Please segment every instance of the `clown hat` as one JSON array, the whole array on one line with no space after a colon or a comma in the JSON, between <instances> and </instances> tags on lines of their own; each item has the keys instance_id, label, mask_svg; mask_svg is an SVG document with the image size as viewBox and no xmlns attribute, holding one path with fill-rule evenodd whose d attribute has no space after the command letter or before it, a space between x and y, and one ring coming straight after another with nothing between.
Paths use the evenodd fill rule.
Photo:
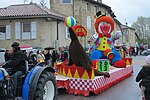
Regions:
<instances>
[{"instance_id":1,"label":"clown hat","mask_svg":"<svg viewBox=\"0 0 150 100\"><path fill-rule=\"evenodd\" d=\"M95 18L99 18L103 16L107 16L106 15L102 15L101 11L98 11L95 16Z\"/></svg>"}]
</instances>

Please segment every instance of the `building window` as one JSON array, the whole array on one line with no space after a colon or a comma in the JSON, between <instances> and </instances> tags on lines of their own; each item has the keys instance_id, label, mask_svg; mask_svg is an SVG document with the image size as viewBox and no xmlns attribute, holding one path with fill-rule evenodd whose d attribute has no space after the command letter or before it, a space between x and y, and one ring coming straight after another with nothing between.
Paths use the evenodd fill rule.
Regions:
<instances>
[{"instance_id":1,"label":"building window","mask_svg":"<svg viewBox=\"0 0 150 100\"><path fill-rule=\"evenodd\" d=\"M71 0L63 0L63 3L71 3Z\"/></svg>"},{"instance_id":2,"label":"building window","mask_svg":"<svg viewBox=\"0 0 150 100\"><path fill-rule=\"evenodd\" d=\"M87 16L87 29L91 29L91 16Z\"/></svg>"},{"instance_id":3,"label":"building window","mask_svg":"<svg viewBox=\"0 0 150 100\"><path fill-rule=\"evenodd\" d=\"M23 24L23 32L31 32L31 23L29 22L23 22L22 26Z\"/></svg>"},{"instance_id":4,"label":"building window","mask_svg":"<svg viewBox=\"0 0 150 100\"><path fill-rule=\"evenodd\" d=\"M0 33L6 33L6 27L4 26L0 26Z\"/></svg>"},{"instance_id":5,"label":"building window","mask_svg":"<svg viewBox=\"0 0 150 100\"><path fill-rule=\"evenodd\" d=\"M97 13L97 6L94 6L94 12Z\"/></svg>"},{"instance_id":6,"label":"building window","mask_svg":"<svg viewBox=\"0 0 150 100\"><path fill-rule=\"evenodd\" d=\"M23 22L22 25L22 39L31 39L31 22Z\"/></svg>"},{"instance_id":7,"label":"building window","mask_svg":"<svg viewBox=\"0 0 150 100\"><path fill-rule=\"evenodd\" d=\"M11 39L11 30L10 25L0 25L0 40Z\"/></svg>"},{"instance_id":8,"label":"building window","mask_svg":"<svg viewBox=\"0 0 150 100\"><path fill-rule=\"evenodd\" d=\"M90 12L90 7L89 3L86 3L86 11L89 12Z\"/></svg>"},{"instance_id":9,"label":"building window","mask_svg":"<svg viewBox=\"0 0 150 100\"><path fill-rule=\"evenodd\" d=\"M3 25L1 25L0 28L0 40L5 40L6 36L6 27Z\"/></svg>"},{"instance_id":10,"label":"building window","mask_svg":"<svg viewBox=\"0 0 150 100\"><path fill-rule=\"evenodd\" d=\"M32 22L15 22L15 35L16 39L36 39L37 33L36 26L36 22L34 21Z\"/></svg>"}]
</instances>

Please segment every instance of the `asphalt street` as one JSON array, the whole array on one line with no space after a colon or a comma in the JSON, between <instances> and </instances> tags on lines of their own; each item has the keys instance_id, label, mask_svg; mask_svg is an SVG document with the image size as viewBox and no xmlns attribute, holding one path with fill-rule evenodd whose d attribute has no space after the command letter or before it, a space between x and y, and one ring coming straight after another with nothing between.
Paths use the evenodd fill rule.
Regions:
<instances>
[{"instance_id":1,"label":"asphalt street","mask_svg":"<svg viewBox=\"0 0 150 100\"><path fill-rule=\"evenodd\" d=\"M78 95L71 95L66 93L64 89L59 89L59 93L56 99L57 100L139 100L140 96L140 90L138 85L139 84L135 82L135 79L137 75L140 70L142 65L145 64L145 56L137 56L135 57L131 57L133 58L134 72L130 77L113 86L105 91L98 95L91 94L89 97L86 97Z\"/></svg>"}]
</instances>

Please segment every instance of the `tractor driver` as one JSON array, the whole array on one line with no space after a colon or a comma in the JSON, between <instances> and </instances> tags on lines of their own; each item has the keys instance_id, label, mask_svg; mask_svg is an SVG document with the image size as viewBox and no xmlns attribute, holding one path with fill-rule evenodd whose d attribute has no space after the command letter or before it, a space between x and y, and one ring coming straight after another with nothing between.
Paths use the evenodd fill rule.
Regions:
<instances>
[{"instance_id":1,"label":"tractor driver","mask_svg":"<svg viewBox=\"0 0 150 100\"><path fill-rule=\"evenodd\" d=\"M4 68L11 68L12 73L9 74L12 75L13 80L15 84L14 85L14 93L16 93L17 86L17 82L18 78L22 76L23 73L24 75L25 71L25 67L26 69L25 64L25 56L21 50L20 51L19 43L15 42L10 46L12 47L12 51L13 51L11 59L7 61L5 65L1 66Z\"/></svg>"}]
</instances>

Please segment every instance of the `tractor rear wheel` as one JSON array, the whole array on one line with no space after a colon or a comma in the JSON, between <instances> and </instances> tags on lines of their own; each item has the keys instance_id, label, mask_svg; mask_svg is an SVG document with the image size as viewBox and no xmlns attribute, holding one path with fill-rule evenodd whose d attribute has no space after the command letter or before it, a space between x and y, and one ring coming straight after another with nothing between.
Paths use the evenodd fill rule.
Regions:
<instances>
[{"instance_id":1,"label":"tractor rear wheel","mask_svg":"<svg viewBox=\"0 0 150 100\"><path fill-rule=\"evenodd\" d=\"M40 77L38 81L35 95L34 100L54 100L55 97L57 92L56 81L54 74L53 74L49 72L43 72Z\"/></svg>"}]
</instances>

